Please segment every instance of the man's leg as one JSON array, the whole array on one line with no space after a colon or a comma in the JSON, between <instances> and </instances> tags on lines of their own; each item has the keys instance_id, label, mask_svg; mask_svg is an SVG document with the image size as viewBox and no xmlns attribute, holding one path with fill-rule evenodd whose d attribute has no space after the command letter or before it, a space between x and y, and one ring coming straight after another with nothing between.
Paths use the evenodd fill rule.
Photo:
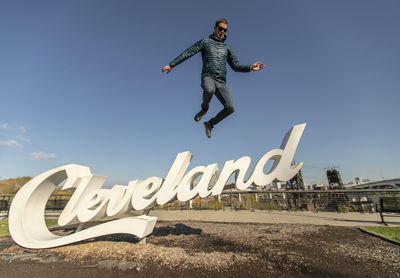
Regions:
<instances>
[{"instance_id":1,"label":"man's leg","mask_svg":"<svg viewBox=\"0 0 400 278\"><path fill-rule=\"evenodd\" d=\"M194 118L195 121L200 121L202 117L202 116L206 114L209 108L209 104L212 98L216 91L216 81L210 77L207 76L202 79L201 87L203 88L203 95L201 107L201 111L196 114Z\"/></svg>"},{"instance_id":2,"label":"man's leg","mask_svg":"<svg viewBox=\"0 0 400 278\"><path fill-rule=\"evenodd\" d=\"M218 99L222 104L224 107L217 115L208 122L210 124L211 128L218 123L231 114L235 111L234 104L231 91L229 89L224 82L222 82L216 81L216 93L215 93Z\"/></svg>"}]
</instances>

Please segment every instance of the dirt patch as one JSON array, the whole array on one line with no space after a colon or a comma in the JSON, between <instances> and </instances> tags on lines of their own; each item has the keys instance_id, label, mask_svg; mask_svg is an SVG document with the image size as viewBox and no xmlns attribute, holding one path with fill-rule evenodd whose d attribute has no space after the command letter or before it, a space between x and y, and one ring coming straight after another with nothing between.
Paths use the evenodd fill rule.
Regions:
<instances>
[{"instance_id":1,"label":"dirt patch","mask_svg":"<svg viewBox=\"0 0 400 278\"><path fill-rule=\"evenodd\" d=\"M112 274L117 277L135 273L136 277L175 277L179 276L204 277L212 276L251 277L321 277L400 277L400 246L382 240L368 235L353 227L347 227L283 224L260 224L192 222L158 222L154 231L147 239L145 245L128 235L112 235L68 246L43 250L29 250L13 245L9 247L11 239L0 241L0 247L5 244L4 250L0 252L0 265L2 269L8 264L10 268L16 264L21 265L34 263L37 267L44 264L62 268L64 264L72 265L76 272L85 269L86 277L92 277L89 273L96 273L96 277L107 277ZM72 277L76 275L72 269L61 277ZM71 233L70 229L54 231L60 234ZM45 277L42 272L40 277Z\"/></svg>"}]
</instances>

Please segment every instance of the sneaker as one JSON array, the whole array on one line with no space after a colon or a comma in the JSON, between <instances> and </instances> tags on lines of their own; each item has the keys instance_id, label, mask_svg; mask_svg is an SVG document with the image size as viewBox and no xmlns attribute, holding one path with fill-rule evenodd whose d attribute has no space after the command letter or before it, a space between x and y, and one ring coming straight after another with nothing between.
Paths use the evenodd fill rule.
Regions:
<instances>
[{"instance_id":1,"label":"sneaker","mask_svg":"<svg viewBox=\"0 0 400 278\"><path fill-rule=\"evenodd\" d=\"M208 138L211 138L211 133L212 127L209 122L204 122L205 132Z\"/></svg>"},{"instance_id":2,"label":"sneaker","mask_svg":"<svg viewBox=\"0 0 400 278\"><path fill-rule=\"evenodd\" d=\"M197 113L194 117L194 119L197 123L198 122L201 120L202 116L206 114L207 111L201 110L201 111Z\"/></svg>"}]
</instances>

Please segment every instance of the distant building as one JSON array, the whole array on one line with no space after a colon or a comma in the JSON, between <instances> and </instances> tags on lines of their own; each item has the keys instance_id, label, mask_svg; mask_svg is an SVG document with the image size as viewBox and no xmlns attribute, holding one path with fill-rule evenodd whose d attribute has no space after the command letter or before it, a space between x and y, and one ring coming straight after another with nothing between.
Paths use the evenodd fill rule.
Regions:
<instances>
[{"instance_id":1,"label":"distant building","mask_svg":"<svg viewBox=\"0 0 400 278\"><path fill-rule=\"evenodd\" d=\"M400 189L400 178L396 178L394 179L384 180L369 182L358 184L357 185L357 181L353 186L346 186L346 189ZM363 181L366 180L370 180L368 179L363 179Z\"/></svg>"}]
</instances>

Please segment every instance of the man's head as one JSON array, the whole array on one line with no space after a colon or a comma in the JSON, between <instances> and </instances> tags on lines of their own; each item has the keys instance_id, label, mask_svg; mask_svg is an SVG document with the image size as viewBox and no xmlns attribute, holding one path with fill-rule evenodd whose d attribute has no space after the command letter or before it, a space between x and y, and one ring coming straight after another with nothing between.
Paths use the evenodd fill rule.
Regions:
<instances>
[{"instance_id":1,"label":"man's head","mask_svg":"<svg viewBox=\"0 0 400 278\"><path fill-rule=\"evenodd\" d=\"M214 29L214 35L220 39L224 39L225 38L225 34L228 30L228 23L226 19L218 19L215 24Z\"/></svg>"}]
</instances>

